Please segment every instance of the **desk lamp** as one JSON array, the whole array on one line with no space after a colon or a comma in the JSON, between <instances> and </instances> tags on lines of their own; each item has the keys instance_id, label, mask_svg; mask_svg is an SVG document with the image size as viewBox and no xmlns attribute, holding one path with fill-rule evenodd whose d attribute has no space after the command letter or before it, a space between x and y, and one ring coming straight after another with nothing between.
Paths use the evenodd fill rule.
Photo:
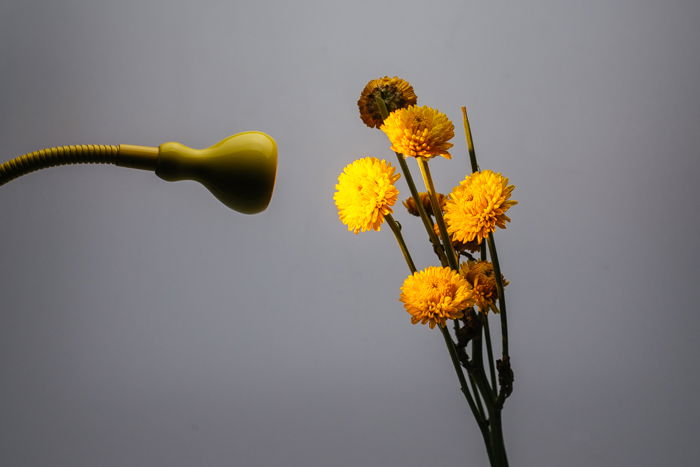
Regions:
<instances>
[{"instance_id":1,"label":"desk lamp","mask_svg":"<svg viewBox=\"0 0 700 467\"><path fill-rule=\"evenodd\" d=\"M254 214L263 211L269 204L274 186L277 164L277 145L272 137L260 131L248 131L233 135L205 149L193 149L176 142L168 142L156 147L129 145L77 145L54 147L31 152L0 164L0 186L18 177L40 169L60 165L83 163L105 163L120 166L153 171L161 178L168 181L195 180L201 183L217 198L228 207L241 213Z\"/></svg>"}]
</instances>

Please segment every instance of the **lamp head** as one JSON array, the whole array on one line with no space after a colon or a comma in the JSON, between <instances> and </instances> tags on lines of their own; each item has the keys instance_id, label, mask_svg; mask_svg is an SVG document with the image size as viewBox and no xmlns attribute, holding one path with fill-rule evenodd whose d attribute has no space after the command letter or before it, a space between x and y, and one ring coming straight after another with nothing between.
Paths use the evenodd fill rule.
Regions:
<instances>
[{"instance_id":1,"label":"lamp head","mask_svg":"<svg viewBox=\"0 0 700 467\"><path fill-rule=\"evenodd\" d=\"M195 180L201 183L218 199L233 210L248 214L253 214L263 211L269 204L274 186L277 164L277 145L273 138L263 132L249 131L233 135L205 149L193 149L176 142L168 142L160 145L155 173L166 181Z\"/></svg>"}]
</instances>

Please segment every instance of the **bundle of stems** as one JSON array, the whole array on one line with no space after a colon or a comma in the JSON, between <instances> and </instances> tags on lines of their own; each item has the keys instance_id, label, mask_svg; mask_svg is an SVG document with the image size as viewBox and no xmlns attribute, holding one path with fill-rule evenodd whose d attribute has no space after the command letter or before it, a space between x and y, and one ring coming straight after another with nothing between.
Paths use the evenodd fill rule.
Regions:
<instances>
[{"instance_id":1,"label":"bundle of stems","mask_svg":"<svg viewBox=\"0 0 700 467\"><path fill-rule=\"evenodd\" d=\"M459 381L461 390L482 434L491 466L508 466L508 462L503 434L501 413L506 399L512 392L513 374L510 364L507 317L503 278L500 267L494 235L490 233L485 244L480 245L480 259L485 262L490 258L494 268L498 294L496 307L500 321L502 357L495 362L488 313L476 313L473 309L461 319L453 320L453 333L446 327L439 327ZM453 247L445 225L427 160L417 159L426 189L430 196L432 211L440 233L440 240L435 237L433 217L427 213L422 203L415 203L441 264L458 271L458 256ZM466 106L461 106L463 125L472 173L480 170L477 161ZM412 274L417 271L402 235L400 225L388 214L386 218ZM404 155L397 152L396 156L414 201L421 200ZM386 119L388 115L385 103L379 98L377 103ZM487 375L484 359L489 367Z\"/></svg>"}]
</instances>

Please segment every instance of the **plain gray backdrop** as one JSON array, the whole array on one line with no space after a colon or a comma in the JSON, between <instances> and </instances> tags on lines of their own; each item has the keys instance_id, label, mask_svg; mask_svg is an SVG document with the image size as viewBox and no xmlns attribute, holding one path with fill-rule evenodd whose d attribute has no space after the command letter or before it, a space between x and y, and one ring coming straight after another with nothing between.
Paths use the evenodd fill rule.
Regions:
<instances>
[{"instance_id":1,"label":"plain gray backdrop","mask_svg":"<svg viewBox=\"0 0 700 467\"><path fill-rule=\"evenodd\" d=\"M395 74L412 82L421 103L443 110L457 125L453 161L435 160L431 165L438 189L448 192L468 171L458 106L468 105L480 166L505 173L516 186L509 228L496 234L506 278L515 389L504 410L505 437L512 466L693 466L700 455L698 439L699 233L697 184L700 126L700 4L695 1L329 1L3 0L0 9L0 160L45 147L69 144L158 144L172 140L202 148L243 129L266 130L280 147L278 179L270 209L253 217L231 212L195 182L166 183L149 173L108 166L59 167L29 175L0 188L0 466L369 466L482 466L487 462L480 435L464 401L439 332L411 324L397 297L407 269L388 229L354 236L339 222L332 198L337 177L346 164L366 154L394 161L383 134L361 124L355 103L367 80ZM416 220L396 209L419 267L436 264Z\"/></svg>"}]
</instances>

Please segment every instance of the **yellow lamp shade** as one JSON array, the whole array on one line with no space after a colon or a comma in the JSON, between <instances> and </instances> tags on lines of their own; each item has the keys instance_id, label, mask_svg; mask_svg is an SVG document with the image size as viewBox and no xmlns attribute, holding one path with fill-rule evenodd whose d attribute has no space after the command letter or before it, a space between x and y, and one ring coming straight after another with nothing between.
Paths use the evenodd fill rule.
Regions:
<instances>
[{"instance_id":1,"label":"yellow lamp shade","mask_svg":"<svg viewBox=\"0 0 700 467\"><path fill-rule=\"evenodd\" d=\"M193 149L176 142L168 142L160 145L155 173L161 178L168 181L195 180L203 184L213 195L230 208L242 213L253 214L263 211L269 204L274 186L277 166L277 145L273 138L263 132L255 131L248 131L233 135L205 149Z\"/></svg>"}]
</instances>

